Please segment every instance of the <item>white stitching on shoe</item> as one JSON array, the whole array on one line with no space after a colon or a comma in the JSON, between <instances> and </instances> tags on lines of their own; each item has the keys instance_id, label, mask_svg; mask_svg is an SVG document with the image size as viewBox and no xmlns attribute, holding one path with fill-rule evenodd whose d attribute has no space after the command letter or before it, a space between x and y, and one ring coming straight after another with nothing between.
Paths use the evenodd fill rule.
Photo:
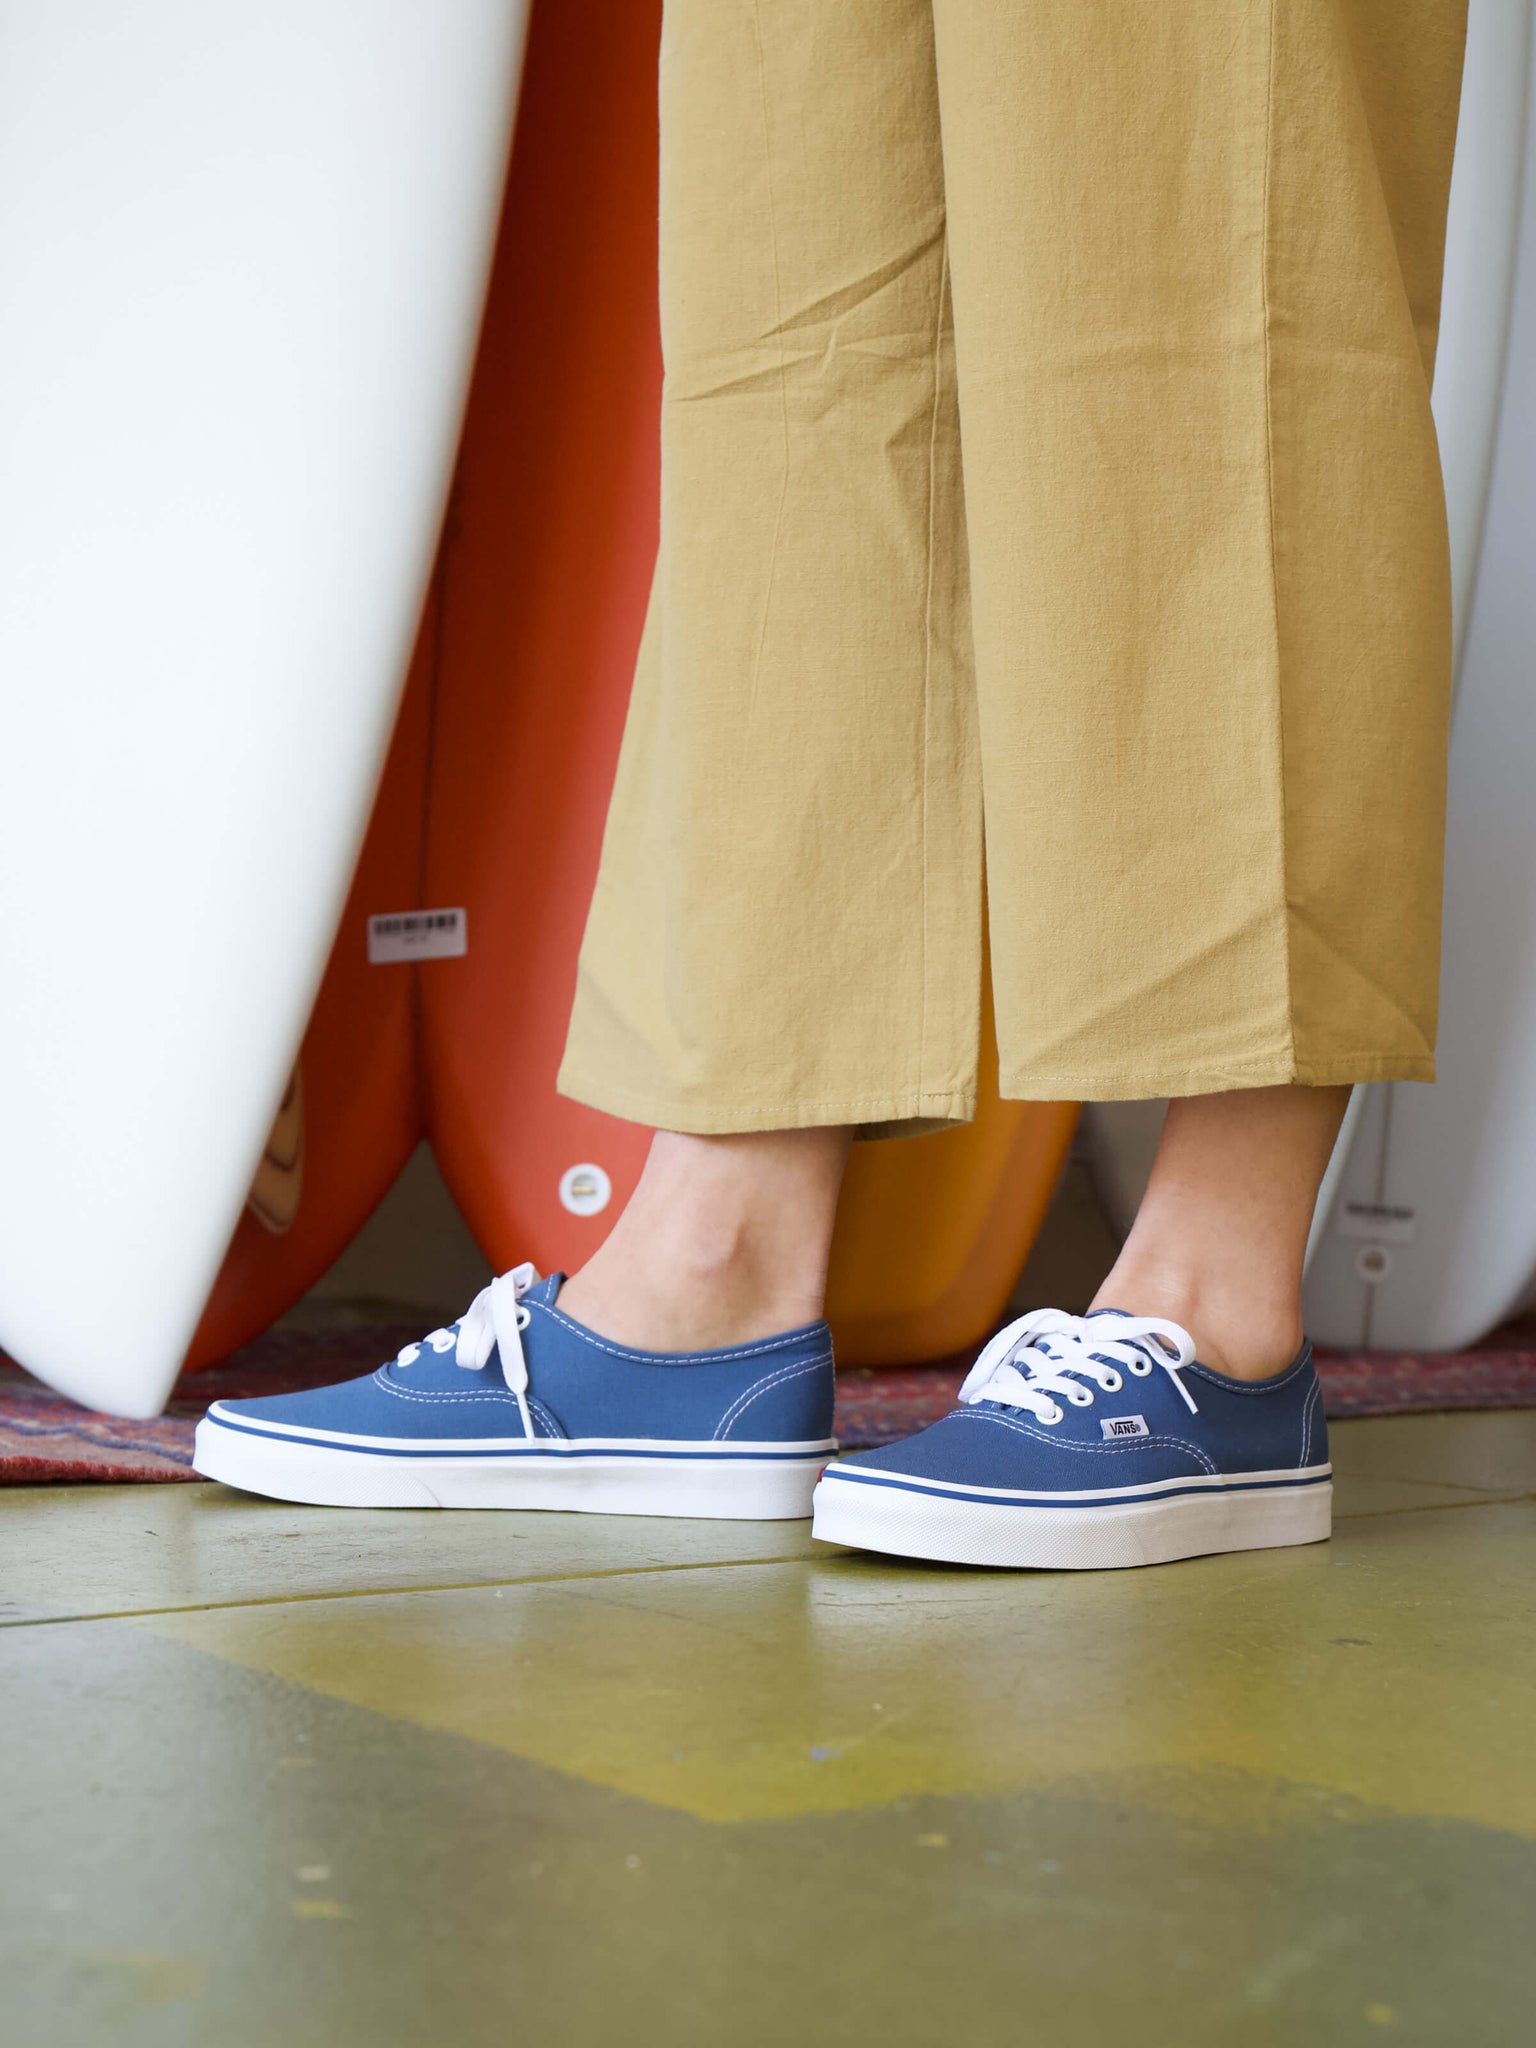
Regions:
<instances>
[{"instance_id":1,"label":"white stitching on shoe","mask_svg":"<svg viewBox=\"0 0 1536 2048\"><path fill-rule=\"evenodd\" d=\"M1321 1382L1314 1382L1304 1405L1303 1416L1303 1431L1300 1467L1305 1467L1310 1461L1313 1423L1321 1402Z\"/></svg>"},{"instance_id":2,"label":"white stitching on shoe","mask_svg":"<svg viewBox=\"0 0 1536 2048\"><path fill-rule=\"evenodd\" d=\"M724 1440L749 1406L761 1395L790 1380L820 1370L831 1363L831 1353L827 1352L811 1360L788 1364L761 1379L740 1395L723 1416L712 1435L712 1441Z\"/></svg>"},{"instance_id":3,"label":"white stitching on shoe","mask_svg":"<svg viewBox=\"0 0 1536 2048\"><path fill-rule=\"evenodd\" d=\"M528 1397L530 1409L544 1422L550 1437L567 1440L566 1433L549 1408L530 1393Z\"/></svg>"},{"instance_id":4,"label":"white stitching on shoe","mask_svg":"<svg viewBox=\"0 0 1536 2048\"><path fill-rule=\"evenodd\" d=\"M1314 1361L1309 1345L1282 1375L1257 1382L1246 1382L1218 1375L1195 1360L1185 1371L1226 1393L1260 1396L1280 1391L1289 1385L1292 1380L1303 1374Z\"/></svg>"},{"instance_id":5,"label":"white stitching on shoe","mask_svg":"<svg viewBox=\"0 0 1536 2048\"><path fill-rule=\"evenodd\" d=\"M434 1390L408 1390L380 1377L387 1367L380 1367L373 1377L384 1392L408 1401L431 1403L452 1402L504 1402L517 1406L516 1395L507 1390L490 1386L462 1391Z\"/></svg>"},{"instance_id":6,"label":"white stitching on shoe","mask_svg":"<svg viewBox=\"0 0 1536 2048\"><path fill-rule=\"evenodd\" d=\"M639 1365L657 1364L670 1355L631 1350L609 1343L581 1324L544 1302L526 1300L523 1305L531 1310L545 1314L571 1331L584 1341L608 1354ZM675 1355L705 1365L762 1355L785 1347L788 1340L803 1341L804 1331L783 1334L740 1349Z\"/></svg>"},{"instance_id":7,"label":"white stitching on shoe","mask_svg":"<svg viewBox=\"0 0 1536 2048\"><path fill-rule=\"evenodd\" d=\"M408 1390L381 1379L380 1374L387 1369L381 1366L373 1377L383 1392L407 1401L426 1404L459 1403L496 1403L518 1405L515 1395L503 1389L491 1387L461 1391L437 1390ZM530 1395L529 1406L543 1418L551 1436L566 1439L566 1433L546 1404Z\"/></svg>"}]
</instances>

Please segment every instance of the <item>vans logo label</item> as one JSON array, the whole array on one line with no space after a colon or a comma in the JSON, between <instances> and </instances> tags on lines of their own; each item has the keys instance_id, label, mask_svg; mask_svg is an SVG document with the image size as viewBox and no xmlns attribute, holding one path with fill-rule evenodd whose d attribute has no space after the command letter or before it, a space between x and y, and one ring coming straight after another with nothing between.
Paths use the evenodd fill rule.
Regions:
<instances>
[{"instance_id":1,"label":"vans logo label","mask_svg":"<svg viewBox=\"0 0 1536 2048\"><path fill-rule=\"evenodd\" d=\"M1118 1439L1150 1436L1150 1430L1145 1418L1140 1415L1101 1418L1102 1433L1105 1439Z\"/></svg>"}]
</instances>

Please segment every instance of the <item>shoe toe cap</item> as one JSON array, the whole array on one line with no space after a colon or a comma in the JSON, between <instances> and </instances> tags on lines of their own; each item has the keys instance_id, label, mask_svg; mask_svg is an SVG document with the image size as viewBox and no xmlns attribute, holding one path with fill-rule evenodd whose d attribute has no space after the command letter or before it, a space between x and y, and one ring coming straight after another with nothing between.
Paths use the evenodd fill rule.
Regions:
<instances>
[{"instance_id":1,"label":"shoe toe cap","mask_svg":"<svg viewBox=\"0 0 1536 2048\"><path fill-rule=\"evenodd\" d=\"M894 1477L943 1480L952 1483L976 1482L978 1475L978 1435L963 1410L956 1410L949 1416L896 1443L842 1457L832 1470L888 1474Z\"/></svg>"},{"instance_id":2,"label":"shoe toe cap","mask_svg":"<svg viewBox=\"0 0 1536 2048\"><path fill-rule=\"evenodd\" d=\"M293 1427L345 1430L359 1428L369 1405L368 1392L372 1387L371 1375L355 1380L313 1389L214 1402L207 1413L212 1421L251 1426L275 1424Z\"/></svg>"}]
</instances>

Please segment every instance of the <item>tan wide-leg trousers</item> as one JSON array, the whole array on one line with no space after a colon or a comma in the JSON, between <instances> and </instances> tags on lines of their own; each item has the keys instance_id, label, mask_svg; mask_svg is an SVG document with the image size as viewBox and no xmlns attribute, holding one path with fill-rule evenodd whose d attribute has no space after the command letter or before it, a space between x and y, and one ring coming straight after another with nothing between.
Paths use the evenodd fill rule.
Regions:
<instances>
[{"instance_id":1,"label":"tan wide-leg trousers","mask_svg":"<svg viewBox=\"0 0 1536 2048\"><path fill-rule=\"evenodd\" d=\"M663 519L657 574L560 1084L567 1093L621 1116L689 1132L964 1119L974 1108L985 898L1004 1096L1109 1099L1433 1075L1449 655L1448 567L1429 389L1464 26L1464 0L668 0L662 54Z\"/></svg>"}]
</instances>

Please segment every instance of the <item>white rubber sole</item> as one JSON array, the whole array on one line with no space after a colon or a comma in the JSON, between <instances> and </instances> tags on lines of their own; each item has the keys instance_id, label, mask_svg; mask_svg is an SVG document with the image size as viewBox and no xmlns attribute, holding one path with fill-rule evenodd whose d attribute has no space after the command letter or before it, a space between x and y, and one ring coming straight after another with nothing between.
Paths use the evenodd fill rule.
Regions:
<instances>
[{"instance_id":1,"label":"white rubber sole","mask_svg":"<svg viewBox=\"0 0 1536 2048\"><path fill-rule=\"evenodd\" d=\"M1104 1505L1035 1506L1010 1500L995 1502L880 1483L836 1479L829 1473L815 1489L812 1536L829 1543L934 1561L1022 1569L1119 1569L1221 1552L1305 1544L1326 1540L1331 1534L1332 1479L1301 1484L1196 1491Z\"/></svg>"},{"instance_id":2,"label":"white rubber sole","mask_svg":"<svg viewBox=\"0 0 1536 2048\"><path fill-rule=\"evenodd\" d=\"M273 1437L230 1428L206 1416L197 1426L193 1465L198 1474L246 1491L292 1502L332 1506L539 1510L733 1520L777 1520L809 1517L815 1485L834 1447L772 1444L727 1451L714 1444L678 1444L662 1454L587 1449L577 1442L559 1450L496 1455L408 1456L330 1447L303 1440Z\"/></svg>"}]
</instances>

